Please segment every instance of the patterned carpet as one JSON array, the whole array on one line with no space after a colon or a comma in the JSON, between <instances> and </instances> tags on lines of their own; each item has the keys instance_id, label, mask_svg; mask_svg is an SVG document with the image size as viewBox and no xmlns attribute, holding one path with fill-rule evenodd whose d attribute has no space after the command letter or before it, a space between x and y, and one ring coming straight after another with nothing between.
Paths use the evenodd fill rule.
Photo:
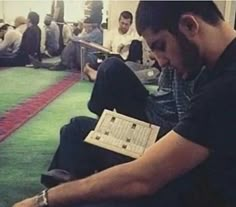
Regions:
<instances>
[{"instance_id":1,"label":"patterned carpet","mask_svg":"<svg viewBox=\"0 0 236 207\"><path fill-rule=\"evenodd\" d=\"M20 127L31 118L44 108L51 102L66 90L72 86L72 85L80 80L80 76L79 73L72 73L68 75L63 79L57 83L51 86L47 89L32 97L31 97L23 103L11 109L0 116L0 142L7 138L10 134Z\"/></svg>"}]
</instances>

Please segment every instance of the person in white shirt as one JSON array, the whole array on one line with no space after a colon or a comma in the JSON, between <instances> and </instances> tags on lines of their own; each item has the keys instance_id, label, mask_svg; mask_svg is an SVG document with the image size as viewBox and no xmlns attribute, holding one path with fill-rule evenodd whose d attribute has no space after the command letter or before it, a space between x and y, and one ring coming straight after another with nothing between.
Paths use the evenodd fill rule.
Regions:
<instances>
[{"instance_id":1,"label":"person in white shirt","mask_svg":"<svg viewBox=\"0 0 236 207\"><path fill-rule=\"evenodd\" d=\"M103 46L109 49L113 52L115 53L119 53L124 60L127 58L129 50L129 47L133 39L138 39L138 36L135 30L131 27L133 20L133 16L131 12L127 11L123 11L120 15L119 20L119 27L108 32L107 36L104 40L104 42Z\"/></svg>"},{"instance_id":2,"label":"person in white shirt","mask_svg":"<svg viewBox=\"0 0 236 207\"><path fill-rule=\"evenodd\" d=\"M0 43L0 56L10 56L13 54L17 53L20 47L21 42L22 38L22 34L17 30L13 29L9 24L1 23L0 24L0 37L2 40Z\"/></svg>"}]
</instances>

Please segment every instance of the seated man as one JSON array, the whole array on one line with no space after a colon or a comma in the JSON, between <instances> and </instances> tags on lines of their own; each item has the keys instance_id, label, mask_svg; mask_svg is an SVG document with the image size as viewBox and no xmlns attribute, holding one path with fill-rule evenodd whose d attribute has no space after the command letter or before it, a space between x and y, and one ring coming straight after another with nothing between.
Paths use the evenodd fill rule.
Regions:
<instances>
[{"instance_id":1,"label":"seated man","mask_svg":"<svg viewBox=\"0 0 236 207\"><path fill-rule=\"evenodd\" d=\"M0 43L0 56L12 56L17 53L20 47L21 42L22 38L22 34L17 30L13 29L10 25L2 23L0 25L0 37L2 40Z\"/></svg>"},{"instance_id":2,"label":"seated man","mask_svg":"<svg viewBox=\"0 0 236 207\"><path fill-rule=\"evenodd\" d=\"M76 206L85 206L90 203L90 207L94 206L133 207L159 206L164 207L204 207L208 206L221 207L232 207L236 206L235 194L236 190L236 156L235 145L236 101L234 97L236 93L236 32L224 19L222 14L213 1L141 1L138 6L136 14L136 22L138 33L142 34L157 57L161 66L172 64L178 73L185 79L193 79L199 71L202 65L206 66L205 72L207 77L203 86L195 85L195 94L185 115L171 131L160 139L146 151L142 157L131 162L113 167L84 179L78 180L60 185L54 188L44 191L39 196L35 196L18 203L13 207L34 207L38 201L44 200L44 206ZM67 130L72 133L76 131L76 126Z\"/></svg>"},{"instance_id":3,"label":"seated man","mask_svg":"<svg viewBox=\"0 0 236 207\"><path fill-rule=\"evenodd\" d=\"M41 43L41 53L42 53L50 57L50 56L54 56L58 54L59 46L59 41L60 33L58 25L53 21L53 17L50 15L46 15L45 19L44 20L44 26L42 34L42 38L43 36Z\"/></svg>"},{"instance_id":4,"label":"seated man","mask_svg":"<svg viewBox=\"0 0 236 207\"><path fill-rule=\"evenodd\" d=\"M129 48L129 54L125 63L135 74L140 80L143 84L147 84L154 83L154 85L157 81L157 76L158 76L160 72L159 70L160 68L145 40L140 41L138 40L133 40ZM88 78L91 82L95 81L97 77L97 71L96 69L98 64L95 64L90 62L85 65L84 69L84 73Z\"/></svg>"},{"instance_id":5,"label":"seated man","mask_svg":"<svg viewBox=\"0 0 236 207\"><path fill-rule=\"evenodd\" d=\"M122 59L122 60L126 60L130 52L129 49L132 41L140 38L135 31L131 26L133 21L133 16L131 12L127 11L122 11L119 17L119 24L118 28L113 29L107 32L107 34L104 39L103 46L111 52L110 56L118 57ZM96 79L96 74L93 70L89 70L92 69L97 70L97 69L101 62L98 62L99 58L100 59L104 60L107 56L103 57L105 55L100 55L102 56L98 58L94 58L94 56L88 56L86 60L84 61L86 62L84 70L85 70L85 73L92 82ZM133 55L137 55L134 53L138 53L134 50L132 50Z\"/></svg>"},{"instance_id":6,"label":"seated man","mask_svg":"<svg viewBox=\"0 0 236 207\"><path fill-rule=\"evenodd\" d=\"M125 60L127 59L129 50L129 47L132 41L132 40L137 39L139 38L137 34L133 28L131 27L133 20L133 16L131 12L127 11L122 11L119 17L119 27L112 30L108 32L107 36L104 40L103 46L107 48L112 52L120 54L121 57Z\"/></svg>"},{"instance_id":7,"label":"seated man","mask_svg":"<svg viewBox=\"0 0 236 207\"><path fill-rule=\"evenodd\" d=\"M14 29L10 26L8 24L0 23L0 37L4 40L0 41L0 67L1 67L22 66L26 64L26 56L21 52L20 47L22 40L22 35L20 31L18 31L18 27L15 29Z\"/></svg>"},{"instance_id":8,"label":"seated man","mask_svg":"<svg viewBox=\"0 0 236 207\"><path fill-rule=\"evenodd\" d=\"M70 43L66 46L62 52L61 57L61 59L59 63L51 64L46 63L42 63L38 61L31 57L31 61L35 68L46 68L52 70L76 69L80 68L80 50L81 46L80 45L79 40L85 40L83 41L93 42L98 44L102 44L102 39L103 39L101 30L97 28L97 24L94 24L92 19L88 18L84 20L84 31L78 36L71 39Z\"/></svg>"},{"instance_id":9,"label":"seated man","mask_svg":"<svg viewBox=\"0 0 236 207\"><path fill-rule=\"evenodd\" d=\"M27 57L27 62L29 63L28 55L29 57L29 55L39 60L41 60L40 44L41 42L41 30L38 25L39 23L39 15L35 12L31 12L28 14L27 21L27 28L23 35L21 44L20 49Z\"/></svg>"}]
</instances>

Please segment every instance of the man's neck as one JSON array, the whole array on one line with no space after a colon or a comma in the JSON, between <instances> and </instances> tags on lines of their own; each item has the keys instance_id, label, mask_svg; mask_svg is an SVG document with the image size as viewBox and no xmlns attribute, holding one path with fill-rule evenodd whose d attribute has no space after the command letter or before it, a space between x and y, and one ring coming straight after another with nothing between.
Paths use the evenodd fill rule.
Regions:
<instances>
[{"instance_id":1,"label":"man's neck","mask_svg":"<svg viewBox=\"0 0 236 207\"><path fill-rule=\"evenodd\" d=\"M121 32L123 31L119 28L118 29L119 34L124 35L127 33L128 33L128 31L124 33L125 32Z\"/></svg>"},{"instance_id":2,"label":"man's neck","mask_svg":"<svg viewBox=\"0 0 236 207\"><path fill-rule=\"evenodd\" d=\"M205 41L205 45L207 45L207 47L204 54L202 55L204 56L206 61L205 61L208 68L213 68L215 65L217 61L222 54L230 43L232 42L232 40L236 38L236 33L228 23L224 22L217 27L216 26L214 30L209 31L208 37Z\"/></svg>"}]
</instances>

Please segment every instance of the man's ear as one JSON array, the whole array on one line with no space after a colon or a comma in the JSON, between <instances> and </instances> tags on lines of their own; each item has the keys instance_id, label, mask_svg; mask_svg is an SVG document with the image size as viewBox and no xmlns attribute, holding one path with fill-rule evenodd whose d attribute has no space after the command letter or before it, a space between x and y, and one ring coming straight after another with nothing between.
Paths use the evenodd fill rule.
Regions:
<instances>
[{"instance_id":1,"label":"man's ear","mask_svg":"<svg viewBox=\"0 0 236 207\"><path fill-rule=\"evenodd\" d=\"M185 14L180 17L178 28L179 26L179 31L183 33L186 37L190 37L190 38L196 35L199 31L199 24L196 18L192 15L188 14Z\"/></svg>"}]
</instances>

